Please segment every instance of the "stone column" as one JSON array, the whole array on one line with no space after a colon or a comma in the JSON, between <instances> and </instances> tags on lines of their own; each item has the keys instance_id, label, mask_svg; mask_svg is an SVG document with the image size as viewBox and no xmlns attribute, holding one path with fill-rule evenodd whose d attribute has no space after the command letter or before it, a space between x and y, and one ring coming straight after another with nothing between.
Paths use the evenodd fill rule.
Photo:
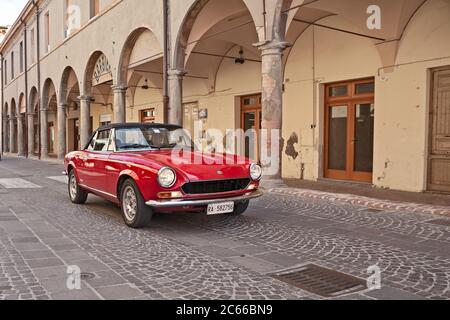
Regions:
<instances>
[{"instance_id":1,"label":"stone column","mask_svg":"<svg viewBox=\"0 0 450 320\"><path fill-rule=\"evenodd\" d=\"M168 75L169 102L168 119L169 124L177 125L182 126L182 117L183 93L182 89L183 85L183 78L186 72L182 70L169 70Z\"/></svg>"},{"instance_id":2,"label":"stone column","mask_svg":"<svg viewBox=\"0 0 450 320\"><path fill-rule=\"evenodd\" d=\"M281 180L282 176L282 165L281 161L284 142L282 135L283 97L283 52L289 45L284 42L277 42L273 41L262 44L258 46L261 51L262 61L262 129L261 152L261 162L264 168L264 175L266 179L275 180Z\"/></svg>"},{"instance_id":3,"label":"stone column","mask_svg":"<svg viewBox=\"0 0 450 320\"><path fill-rule=\"evenodd\" d=\"M125 123L126 121L126 93L128 88L126 86L120 85L116 85L118 86L112 86L112 88L114 96L114 123Z\"/></svg>"},{"instance_id":4,"label":"stone column","mask_svg":"<svg viewBox=\"0 0 450 320\"><path fill-rule=\"evenodd\" d=\"M24 135L24 115L22 114L18 114L17 119L17 146L18 156L20 157L25 156Z\"/></svg>"},{"instance_id":5,"label":"stone column","mask_svg":"<svg viewBox=\"0 0 450 320\"><path fill-rule=\"evenodd\" d=\"M58 149L57 153L58 155L58 159L63 160L66 154L66 115L65 113L67 108L67 104L63 103L59 103L57 112L58 132Z\"/></svg>"},{"instance_id":6,"label":"stone column","mask_svg":"<svg viewBox=\"0 0 450 320\"><path fill-rule=\"evenodd\" d=\"M7 140L7 121L7 116L4 114L2 118L2 131L3 143L2 141L3 152L6 152L7 150L8 141Z\"/></svg>"},{"instance_id":7,"label":"stone column","mask_svg":"<svg viewBox=\"0 0 450 320\"><path fill-rule=\"evenodd\" d=\"M28 114L27 117L28 128L27 132L28 138L27 136L28 142L28 157L30 157L34 156L35 145L34 144L35 140L34 139L35 132L34 131L34 114Z\"/></svg>"},{"instance_id":8,"label":"stone column","mask_svg":"<svg viewBox=\"0 0 450 320\"><path fill-rule=\"evenodd\" d=\"M40 110L41 117L40 115L40 133L41 155L41 159L45 159L48 158L49 147L48 144L48 113L46 109L42 108Z\"/></svg>"},{"instance_id":9,"label":"stone column","mask_svg":"<svg viewBox=\"0 0 450 320\"><path fill-rule=\"evenodd\" d=\"M11 116L9 120L9 132L10 130L9 137L9 151L10 153L14 153L15 151L15 116Z\"/></svg>"},{"instance_id":10,"label":"stone column","mask_svg":"<svg viewBox=\"0 0 450 320\"><path fill-rule=\"evenodd\" d=\"M92 99L92 97L88 96L81 96L78 98L80 102L80 116L79 120L80 128L80 147L82 150L86 146L89 141L90 137L90 129L91 124L90 117L90 106Z\"/></svg>"}]
</instances>

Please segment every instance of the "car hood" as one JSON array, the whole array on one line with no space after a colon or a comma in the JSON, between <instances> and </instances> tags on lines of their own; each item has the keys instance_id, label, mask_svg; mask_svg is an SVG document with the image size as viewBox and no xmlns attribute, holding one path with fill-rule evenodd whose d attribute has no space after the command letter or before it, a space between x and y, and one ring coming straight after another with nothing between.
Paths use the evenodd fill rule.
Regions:
<instances>
[{"instance_id":1,"label":"car hood","mask_svg":"<svg viewBox=\"0 0 450 320\"><path fill-rule=\"evenodd\" d=\"M186 150L162 150L142 153L139 155L149 161L160 164L163 167L169 167L175 170L179 174L183 174L190 182L209 180L236 179L249 177L249 166L251 162L247 159L239 156L227 154L219 154L209 155L199 152L194 152Z\"/></svg>"}]
</instances>

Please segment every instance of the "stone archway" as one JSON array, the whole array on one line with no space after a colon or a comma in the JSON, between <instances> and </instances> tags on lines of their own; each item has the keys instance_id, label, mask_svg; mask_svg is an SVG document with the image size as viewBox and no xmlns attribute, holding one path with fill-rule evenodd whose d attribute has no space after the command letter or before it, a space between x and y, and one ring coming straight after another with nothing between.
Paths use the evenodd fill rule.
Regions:
<instances>
[{"instance_id":1,"label":"stone archway","mask_svg":"<svg viewBox=\"0 0 450 320\"><path fill-rule=\"evenodd\" d=\"M9 105L6 101L5 103L2 110L3 120L2 126L3 130L3 145L2 143L3 148L3 152L9 152L9 115L10 117L9 110Z\"/></svg>"},{"instance_id":2,"label":"stone archway","mask_svg":"<svg viewBox=\"0 0 450 320\"><path fill-rule=\"evenodd\" d=\"M57 95L56 88L53 81L49 78L45 80L42 92L42 103L40 112L41 112L40 120L41 120L40 126L41 148L41 158L56 157L57 155L57 134L58 130L57 125L57 111L58 107L57 102Z\"/></svg>"},{"instance_id":3,"label":"stone archway","mask_svg":"<svg viewBox=\"0 0 450 320\"><path fill-rule=\"evenodd\" d=\"M17 116L17 146L18 156L25 156L27 151L26 131L27 125L26 127L25 119L27 111L27 102L24 94L22 92L19 97L19 102Z\"/></svg>"},{"instance_id":4,"label":"stone archway","mask_svg":"<svg viewBox=\"0 0 450 320\"><path fill-rule=\"evenodd\" d=\"M17 108L16 103L14 97L11 101L9 112L9 152L12 153L17 153Z\"/></svg>"},{"instance_id":5,"label":"stone archway","mask_svg":"<svg viewBox=\"0 0 450 320\"><path fill-rule=\"evenodd\" d=\"M107 57L102 51L95 51L90 57L84 71L83 81L80 87L81 90L79 99L80 107L79 127L80 129L80 145L83 149L88 142L93 131L103 123L109 123L113 121L113 106L112 87L115 82L111 66Z\"/></svg>"},{"instance_id":6,"label":"stone archway","mask_svg":"<svg viewBox=\"0 0 450 320\"><path fill-rule=\"evenodd\" d=\"M116 82L113 87L114 99L114 115L115 122L124 122L129 119L135 122L143 122L142 113L151 111L154 116L152 119L156 122L165 122L164 98L162 93L163 81L163 54L162 47L154 33L149 28L143 27L131 32L124 44L118 66L117 71ZM126 105L128 100L129 108Z\"/></svg>"},{"instance_id":7,"label":"stone archway","mask_svg":"<svg viewBox=\"0 0 450 320\"><path fill-rule=\"evenodd\" d=\"M39 153L39 126L38 121L39 105L39 101L38 92L36 87L32 87L29 97L28 114L27 124L28 142L28 155L29 157L33 156L37 156Z\"/></svg>"}]
</instances>

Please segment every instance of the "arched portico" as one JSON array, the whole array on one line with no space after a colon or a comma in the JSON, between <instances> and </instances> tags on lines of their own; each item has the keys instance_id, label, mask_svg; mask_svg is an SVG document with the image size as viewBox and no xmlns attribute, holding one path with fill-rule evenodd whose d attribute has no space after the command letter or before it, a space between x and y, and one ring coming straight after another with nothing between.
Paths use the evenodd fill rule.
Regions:
<instances>
[{"instance_id":1,"label":"arched portico","mask_svg":"<svg viewBox=\"0 0 450 320\"><path fill-rule=\"evenodd\" d=\"M73 68L69 66L65 68L62 77L61 84L59 108L64 111L64 118L58 118L58 121L64 129L59 131L60 139L64 139L64 145L60 145L60 156L64 153L73 151L80 150L80 130L79 125L80 109L79 107L80 103L79 99L80 95L80 87L78 78Z\"/></svg>"},{"instance_id":2,"label":"arched portico","mask_svg":"<svg viewBox=\"0 0 450 320\"><path fill-rule=\"evenodd\" d=\"M157 120L160 122L164 122L163 98L162 94L163 78L163 54L161 46L157 38L149 28L143 27L131 32L124 44L118 66L117 71L116 82L113 87L114 101L114 122L120 122L131 121L135 122ZM151 110L154 117L145 118L141 116ZM128 101L130 108L125 107ZM133 118L137 115L137 119Z\"/></svg>"},{"instance_id":3,"label":"arched portico","mask_svg":"<svg viewBox=\"0 0 450 320\"><path fill-rule=\"evenodd\" d=\"M82 149L88 143L90 136L95 129L102 124L113 122L113 109L112 88L114 81L112 70L107 56L102 51L95 51L90 57L86 66L83 77L79 99L80 107L79 117L80 139L80 144Z\"/></svg>"},{"instance_id":4,"label":"arched portico","mask_svg":"<svg viewBox=\"0 0 450 320\"><path fill-rule=\"evenodd\" d=\"M240 0L227 1L212 0L208 1L197 1L186 16L179 32L169 75L170 108L169 117L169 122L180 125L182 121L182 115L183 77L185 81L185 90L189 76L194 75L205 80L206 95L211 96L217 95L217 85L221 83L220 77L226 74L224 67L228 64L229 70L236 70L236 81L249 73L243 70L251 64L259 64L257 75L259 82L258 86L253 89L242 90L242 96L235 95L230 106L235 116L233 127L242 129L255 128L257 132L265 132L264 146L260 145L257 149L261 151L258 157L265 167L267 176L281 178L281 168L280 164L282 143L280 132L282 120L282 95L283 91L282 60L283 51L288 45L283 41L285 32L279 32L284 22L276 17L289 5L279 1L278 6L269 8L266 16L267 22L264 26L264 32L259 28L259 24L252 13L252 3ZM250 114L247 119L241 113L245 106L234 104L246 94L258 94L242 101L251 102L252 107L256 108L255 114ZM278 22L278 29L274 30L274 24ZM234 91L228 87L222 90ZM262 150L267 151L263 157ZM203 64L203 68L195 67ZM190 72L185 78L186 71ZM241 88L248 88L245 84Z\"/></svg>"},{"instance_id":5,"label":"arched portico","mask_svg":"<svg viewBox=\"0 0 450 320\"><path fill-rule=\"evenodd\" d=\"M39 128L38 122L39 102L38 92L36 87L32 87L29 97L29 101L27 123L27 136L28 144L27 142L28 148L28 156L30 157L35 156L39 154L39 132L38 128Z\"/></svg>"},{"instance_id":6,"label":"arched portico","mask_svg":"<svg viewBox=\"0 0 450 320\"><path fill-rule=\"evenodd\" d=\"M27 125L26 127L25 119L27 111L26 99L24 94L22 92L19 97L19 104L17 116L17 144L18 156L25 156L27 148L26 133Z\"/></svg>"},{"instance_id":7,"label":"arched portico","mask_svg":"<svg viewBox=\"0 0 450 320\"><path fill-rule=\"evenodd\" d=\"M57 113L58 109L57 102L57 96L56 89L52 80L49 77L44 83L42 92L41 117L41 124L40 122L41 130L40 136L41 138L41 158L55 157L57 156L57 152L56 148L57 144L57 134L58 130L57 123Z\"/></svg>"},{"instance_id":8,"label":"arched portico","mask_svg":"<svg viewBox=\"0 0 450 320\"><path fill-rule=\"evenodd\" d=\"M3 118L2 116L3 124L2 122L3 128L3 136L2 134L3 140L3 152L9 152L9 105L6 101L3 107L2 105L2 112Z\"/></svg>"},{"instance_id":9,"label":"arched portico","mask_svg":"<svg viewBox=\"0 0 450 320\"><path fill-rule=\"evenodd\" d=\"M12 153L17 153L17 134L16 136L17 128L17 108L15 99L13 98L11 101L9 112L9 152Z\"/></svg>"}]
</instances>

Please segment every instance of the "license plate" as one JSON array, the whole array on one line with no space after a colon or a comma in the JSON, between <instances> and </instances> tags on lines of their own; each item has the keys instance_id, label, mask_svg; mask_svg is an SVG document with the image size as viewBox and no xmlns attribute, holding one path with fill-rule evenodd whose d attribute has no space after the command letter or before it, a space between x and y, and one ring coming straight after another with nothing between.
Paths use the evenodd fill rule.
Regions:
<instances>
[{"instance_id":1,"label":"license plate","mask_svg":"<svg viewBox=\"0 0 450 320\"><path fill-rule=\"evenodd\" d=\"M223 203L220 203L208 205L207 212L208 215L218 215L222 214L231 213L234 211L234 202L227 202Z\"/></svg>"}]
</instances>

